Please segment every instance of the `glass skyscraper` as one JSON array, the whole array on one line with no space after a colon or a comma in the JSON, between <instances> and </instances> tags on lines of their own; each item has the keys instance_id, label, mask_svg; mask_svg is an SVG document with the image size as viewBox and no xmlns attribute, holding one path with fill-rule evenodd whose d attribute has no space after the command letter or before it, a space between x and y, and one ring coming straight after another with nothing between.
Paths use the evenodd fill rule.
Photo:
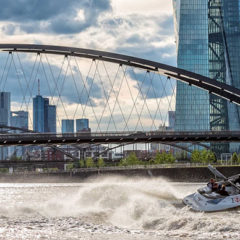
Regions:
<instances>
[{"instance_id":1,"label":"glass skyscraper","mask_svg":"<svg viewBox=\"0 0 240 240\"><path fill-rule=\"evenodd\" d=\"M90 131L89 124L89 119L76 119L76 129L77 133L79 131Z\"/></svg>"},{"instance_id":2,"label":"glass skyscraper","mask_svg":"<svg viewBox=\"0 0 240 240\"><path fill-rule=\"evenodd\" d=\"M56 106L54 105L48 105L47 112L48 117L47 122L47 132L56 133Z\"/></svg>"},{"instance_id":3,"label":"glass skyscraper","mask_svg":"<svg viewBox=\"0 0 240 240\"><path fill-rule=\"evenodd\" d=\"M56 132L56 106L54 105L49 105L49 100L48 98L44 98L40 95L38 95L34 98L33 99L33 127L34 131L39 132Z\"/></svg>"},{"instance_id":4,"label":"glass skyscraper","mask_svg":"<svg viewBox=\"0 0 240 240\"><path fill-rule=\"evenodd\" d=\"M33 97L33 130L37 132L44 132L44 99L41 95L37 95L34 99Z\"/></svg>"},{"instance_id":5,"label":"glass skyscraper","mask_svg":"<svg viewBox=\"0 0 240 240\"><path fill-rule=\"evenodd\" d=\"M11 125L12 126L24 129L28 129L28 112L26 111L11 111L11 115L10 119Z\"/></svg>"},{"instance_id":6,"label":"glass skyscraper","mask_svg":"<svg viewBox=\"0 0 240 240\"><path fill-rule=\"evenodd\" d=\"M240 88L240 0L173 0L175 25L177 49L177 63L179 68L188 70ZM182 82L177 82L176 107L176 115L175 130L182 131L188 130L192 131L205 130L240 130L240 109L235 105L196 87L190 87ZM229 152L229 144L216 144L212 146L216 152ZM236 151L237 145L231 144L232 150Z\"/></svg>"},{"instance_id":7,"label":"glass skyscraper","mask_svg":"<svg viewBox=\"0 0 240 240\"><path fill-rule=\"evenodd\" d=\"M24 129L28 129L28 112L26 111L11 111L10 124L11 126L20 128ZM10 154L11 156L15 156L22 157L24 154L26 150L26 147L18 146L12 146L14 147L10 147ZM21 131L19 130L14 130L11 132L16 133L21 133Z\"/></svg>"},{"instance_id":8,"label":"glass skyscraper","mask_svg":"<svg viewBox=\"0 0 240 240\"><path fill-rule=\"evenodd\" d=\"M62 133L74 133L74 120L72 119L62 119Z\"/></svg>"},{"instance_id":9,"label":"glass skyscraper","mask_svg":"<svg viewBox=\"0 0 240 240\"><path fill-rule=\"evenodd\" d=\"M10 92L0 92L0 125L10 126L10 110L11 100L11 96ZM9 148L7 147L0 147L0 160L5 160L8 156ZM7 130L2 128L1 130L3 131Z\"/></svg>"}]
</instances>

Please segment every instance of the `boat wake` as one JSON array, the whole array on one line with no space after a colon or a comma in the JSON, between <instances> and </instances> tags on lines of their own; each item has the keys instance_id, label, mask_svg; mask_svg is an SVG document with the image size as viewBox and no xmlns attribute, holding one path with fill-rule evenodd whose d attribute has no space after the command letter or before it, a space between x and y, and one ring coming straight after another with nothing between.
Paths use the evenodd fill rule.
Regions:
<instances>
[{"instance_id":1,"label":"boat wake","mask_svg":"<svg viewBox=\"0 0 240 240\"><path fill-rule=\"evenodd\" d=\"M110 177L101 177L81 184L65 186L61 185L55 186L52 184L33 187L27 187L23 189L14 187L5 188L0 188L0 195L2 196L0 210L0 224L6 225L6 229L8 229L8 224L17 228L19 223L24 227L40 228L37 226L58 226L62 226L70 232L75 231L94 232L124 234L126 233L133 234L137 231L148 239L159 236L172 239L220 239L224 236L228 238L236 239L240 238L239 230L240 224L238 220L239 210L226 212L220 212L208 214L189 211L189 208L181 204L183 197L200 187L195 184L179 183L171 183L164 179L160 178L130 178L115 176ZM9 191L7 196L5 191Z\"/></svg>"}]
</instances>

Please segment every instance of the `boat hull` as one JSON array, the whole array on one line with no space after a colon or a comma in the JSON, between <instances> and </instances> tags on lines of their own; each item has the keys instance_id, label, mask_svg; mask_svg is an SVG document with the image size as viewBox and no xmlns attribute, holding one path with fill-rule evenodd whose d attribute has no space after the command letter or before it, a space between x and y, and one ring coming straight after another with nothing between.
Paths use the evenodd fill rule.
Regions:
<instances>
[{"instance_id":1,"label":"boat hull","mask_svg":"<svg viewBox=\"0 0 240 240\"><path fill-rule=\"evenodd\" d=\"M210 212L221 211L233 208L239 207L240 205L240 194L231 196L222 197L213 199L205 197L205 196L197 192L187 196L183 199L183 203L190 207L191 209L195 211Z\"/></svg>"}]
</instances>

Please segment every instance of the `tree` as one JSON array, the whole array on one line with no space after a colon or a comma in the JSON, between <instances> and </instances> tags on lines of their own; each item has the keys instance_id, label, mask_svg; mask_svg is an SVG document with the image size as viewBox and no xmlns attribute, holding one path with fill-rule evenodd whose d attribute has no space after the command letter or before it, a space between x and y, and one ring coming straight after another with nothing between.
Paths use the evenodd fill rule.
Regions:
<instances>
[{"instance_id":1,"label":"tree","mask_svg":"<svg viewBox=\"0 0 240 240\"><path fill-rule=\"evenodd\" d=\"M208 163L208 151L205 149L204 149L200 151L200 159L201 163Z\"/></svg>"},{"instance_id":2,"label":"tree","mask_svg":"<svg viewBox=\"0 0 240 240\"><path fill-rule=\"evenodd\" d=\"M103 167L105 164L104 159L100 157L98 160L97 165L99 167Z\"/></svg>"},{"instance_id":3,"label":"tree","mask_svg":"<svg viewBox=\"0 0 240 240\"><path fill-rule=\"evenodd\" d=\"M94 167L94 162L92 158L90 157L86 159L86 167L89 168Z\"/></svg>"},{"instance_id":4,"label":"tree","mask_svg":"<svg viewBox=\"0 0 240 240\"><path fill-rule=\"evenodd\" d=\"M121 160L119 165L122 166L136 165L141 164L141 160L140 162L139 160L134 152L131 152L127 157Z\"/></svg>"},{"instance_id":5,"label":"tree","mask_svg":"<svg viewBox=\"0 0 240 240\"><path fill-rule=\"evenodd\" d=\"M127 160L128 159L125 158L121 159L121 160L119 164L119 166L128 166L127 161Z\"/></svg>"},{"instance_id":6,"label":"tree","mask_svg":"<svg viewBox=\"0 0 240 240\"><path fill-rule=\"evenodd\" d=\"M238 157L236 152L234 152L232 156L232 161L233 163L237 163L238 161Z\"/></svg>"},{"instance_id":7,"label":"tree","mask_svg":"<svg viewBox=\"0 0 240 240\"><path fill-rule=\"evenodd\" d=\"M194 150L192 153L191 158L191 160L193 163L197 163L201 162L201 155L199 150Z\"/></svg>"},{"instance_id":8,"label":"tree","mask_svg":"<svg viewBox=\"0 0 240 240\"><path fill-rule=\"evenodd\" d=\"M167 156L167 162L171 164L174 163L175 163L176 159L173 155L172 153L168 153Z\"/></svg>"},{"instance_id":9,"label":"tree","mask_svg":"<svg viewBox=\"0 0 240 240\"><path fill-rule=\"evenodd\" d=\"M80 168L84 168L85 164L84 165L84 161L85 160L81 159L79 161L79 166Z\"/></svg>"},{"instance_id":10,"label":"tree","mask_svg":"<svg viewBox=\"0 0 240 240\"><path fill-rule=\"evenodd\" d=\"M126 160L127 160L128 165L138 165L139 164L139 160L134 152L132 152L128 155L130 156L127 156Z\"/></svg>"},{"instance_id":11,"label":"tree","mask_svg":"<svg viewBox=\"0 0 240 240\"><path fill-rule=\"evenodd\" d=\"M163 164L174 163L176 159L175 158L171 153L162 152L162 153L157 152L157 153L154 159L154 164Z\"/></svg>"},{"instance_id":12,"label":"tree","mask_svg":"<svg viewBox=\"0 0 240 240\"><path fill-rule=\"evenodd\" d=\"M210 151L208 151L208 163L212 163L216 162L217 158L216 160L216 156L214 152Z\"/></svg>"},{"instance_id":13,"label":"tree","mask_svg":"<svg viewBox=\"0 0 240 240\"><path fill-rule=\"evenodd\" d=\"M74 164L72 163L68 164L66 166L67 171L68 170L70 170L74 168Z\"/></svg>"},{"instance_id":14,"label":"tree","mask_svg":"<svg viewBox=\"0 0 240 240\"><path fill-rule=\"evenodd\" d=\"M162 154L159 152L156 153L153 163L154 161L154 164L163 164L164 162L164 160Z\"/></svg>"}]
</instances>

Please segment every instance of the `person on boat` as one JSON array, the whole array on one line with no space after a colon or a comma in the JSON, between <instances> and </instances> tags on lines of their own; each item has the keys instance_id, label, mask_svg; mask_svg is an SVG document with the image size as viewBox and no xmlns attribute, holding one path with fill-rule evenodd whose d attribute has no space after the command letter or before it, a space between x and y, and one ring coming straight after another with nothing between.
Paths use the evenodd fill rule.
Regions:
<instances>
[{"instance_id":1,"label":"person on boat","mask_svg":"<svg viewBox=\"0 0 240 240\"><path fill-rule=\"evenodd\" d=\"M225 185L223 184L220 190L219 190L216 192L223 196L229 196L229 194L226 190Z\"/></svg>"},{"instance_id":2,"label":"person on boat","mask_svg":"<svg viewBox=\"0 0 240 240\"><path fill-rule=\"evenodd\" d=\"M208 184L207 185L211 190L215 182L215 179L211 178Z\"/></svg>"},{"instance_id":3,"label":"person on boat","mask_svg":"<svg viewBox=\"0 0 240 240\"><path fill-rule=\"evenodd\" d=\"M216 192L218 189L218 185L216 181L214 180L216 179L211 178L208 184L206 185L213 191L211 192Z\"/></svg>"},{"instance_id":4,"label":"person on boat","mask_svg":"<svg viewBox=\"0 0 240 240\"><path fill-rule=\"evenodd\" d=\"M219 190L219 186L217 182L215 182L212 187L212 192L217 192Z\"/></svg>"}]
</instances>

